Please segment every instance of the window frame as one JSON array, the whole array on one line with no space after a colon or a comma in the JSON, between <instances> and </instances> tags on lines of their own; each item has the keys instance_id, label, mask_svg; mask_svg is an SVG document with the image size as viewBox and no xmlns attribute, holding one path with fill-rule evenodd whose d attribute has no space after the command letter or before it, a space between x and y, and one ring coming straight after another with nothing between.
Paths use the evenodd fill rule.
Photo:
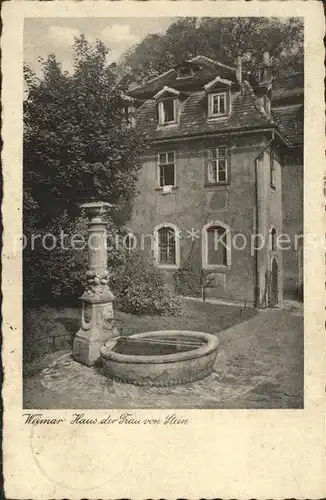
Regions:
<instances>
[{"instance_id":1,"label":"window frame","mask_svg":"<svg viewBox=\"0 0 326 500\"><path fill-rule=\"evenodd\" d=\"M208 118L223 118L228 116L229 115L230 99L230 92L225 90L224 91L214 92L209 93L208 96ZM225 110L224 114L220 112L214 113L214 98L217 97L224 95ZM219 106L220 108L220 103Z\"/></svg>"},{"instance_id":2,"label":"window frame","mask_svg":"<svg viewBox=\"0 0 326 500\"><path fill-rule=\"evenodd\" d=\"M178 109L178 98L176 97L172 97L168 96L170 97L163 98L158 101L158 123L159 127L163 127L171 125L174 125L178 123L178 115L177 117ZM164 109L164 102L169 101L167 100L173 101L174 120L170 121L164 121L165 112Z\"/></svg>"},{"instance_id":3,"label":"window frame","mask_svg":"<svg viewBox=\"0 0 326 500\"><path fill-rule=\"evenodd\" d=\"M171 188L175 188L176 186L176 152L174 151L165 151L157 153L157 188L163 190L165 186L171 186ZM174 183L173 185L169 184L165 184L161 185L161 166L172 165L173 163L174 168ZM166 163L161 163L160 160L160 156L162 155L166 155ZM173 162L174 163L168 162L168 156L169 154L173 154Z\"/></svg>"},{"instance_id":4,"label":"window frame","mask_svg":"<svg viewBox=\"0 0 326 500\"><path fill-rule=\"evenodd\" d=\"M227 185L230 183L229 175L230 155L228 146L222 145L217 147L211 148L213 147L207 149L207 154L206 177L206 186ZM220 182L219 178L220 169L219 167L219 160L225 160L225 180ZM217 180L214 181L210 180L213 171L212 166L215 162L216 178ZM225 149L225 156L219 156L219 149ZM214 158L212 154L213 150L217 156Z\"/></svg>"},{"instance_id":5,"label":"window frame","mask_svg":"<svg viewBox=\"0 0 326 500\"><path fill-rule=\"evenodd\" d=\"M187 74L183 74L183 76L181 73L183 69L186 69L186 66L182 66L184 67L179 68L177 72L177 78L178 80L181 79L192 77L195 73L194 69L190 66L187 68L188 72Z\"/></svg>"},{"instance_id":6,"label":"window frame","mask_svg":"<svg viewBox=\"0 0 326 500\"><path fill-rule=\"evenodd\" d=\"M231 267L231 230L230 226L220 221L212 221L206 224L202 228L202 268L205 269L214 270L224 272L228 271ZM215 227L220 227L225 230L226 240L226 265L216 264L210 264L208 261L208 230Z\"/></svg>"},{"instance_id":7,"label":"window frame","mask_svg":"<svg viewBox=\"0 0 326 500\"><path fill-rule=\"evenodd\" d=\"M161 223L154 228L154 263L156 267L163 269L178 269L180 266L180 231L178 227L172 223ZM159 234L160 230L165 229L170 229L174 231L175 253L175 263L170 263L160 262L160 242L159 238L160 238Z\"/></svg>"}]
</instances>

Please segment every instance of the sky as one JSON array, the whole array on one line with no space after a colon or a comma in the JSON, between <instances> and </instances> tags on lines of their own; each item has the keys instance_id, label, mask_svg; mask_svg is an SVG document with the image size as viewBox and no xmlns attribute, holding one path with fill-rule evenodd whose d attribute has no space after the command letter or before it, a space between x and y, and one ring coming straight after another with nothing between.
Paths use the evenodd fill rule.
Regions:
<instances>
[{"instance_id":1,"label":"sky","mask_svg":"<svg viewBox=\"0 0 326 500\"><path fill-rule=\"evenodd\" d=\"M128 49L138 43L147 35L151 33L164 33L168 27L175 19L171 18L111 18L61 18L25 18L24 35L24 60L39 76L40 70L39 57L46 58L51 53L55 54L58 61L62 63L63 69L72 71L72 48L74 37L84 34L90 43L98 38L110 49L109 62L115 61Z\"/></svg>"}]
</instances>

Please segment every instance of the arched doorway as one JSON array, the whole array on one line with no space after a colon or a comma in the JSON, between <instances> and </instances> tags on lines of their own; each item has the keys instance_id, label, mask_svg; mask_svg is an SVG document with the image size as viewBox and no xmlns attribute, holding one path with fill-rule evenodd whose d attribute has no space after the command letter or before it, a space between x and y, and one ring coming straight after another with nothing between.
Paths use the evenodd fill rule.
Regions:
<instances>
[{"instance_id":1,"label":"arched doorway","mask_svg":"<svg viewBox=\"0 0 326 500\"><path fill-rule=\"evenodd\" d=\"M270 289L269 300L269 307L273 307L277 305L279 301L278 298L278 266L277 261L274 257L271 262L270 284L269 291Z\"/></svg>"}]
</instances>

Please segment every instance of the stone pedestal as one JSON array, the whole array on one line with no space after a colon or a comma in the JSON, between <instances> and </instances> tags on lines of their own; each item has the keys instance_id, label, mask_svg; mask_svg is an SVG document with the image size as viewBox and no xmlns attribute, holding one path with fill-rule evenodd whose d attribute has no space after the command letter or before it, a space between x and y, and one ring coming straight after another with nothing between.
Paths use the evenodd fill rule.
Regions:
<instances>
[{"instance_id":1,"label":"stone pedestal","mask_svg":"<svg viewBox=\"0 0 326 500\"><path fill-rule=\"evenodd\" d=\"M89 220L88 225L88 248L89 262L87 274L87 288L81 298L83 304L82 315L82 324L80 329L74 338L73 347L73 356L75 360L88 366L94 365L100 357L99 349L106 341L119 334L114 325L113 304L114 297L110 289L108 283L109 276L107 265L106 228L106 222L102 220L102 214L110 205L102 203L89 203L82 206L87 212Z\"/></svg>"}]
</instances>

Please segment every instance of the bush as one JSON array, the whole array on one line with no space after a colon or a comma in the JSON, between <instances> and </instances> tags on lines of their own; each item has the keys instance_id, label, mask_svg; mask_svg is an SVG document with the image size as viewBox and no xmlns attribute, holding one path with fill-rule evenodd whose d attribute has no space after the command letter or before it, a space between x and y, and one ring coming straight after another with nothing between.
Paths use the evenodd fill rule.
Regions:
<instances>
[{"instance_id":1,"label":"bush","mask_svg":"<svg viewBox=\"0 0 326 500\"><path fill-rule=\"evenodd\" d=\"M84 219L70 220L66 214L46 225L46 229L33 228L25 234L27 238L27 245L23 253L24 264L23 269L23 283L24 301L28 304L46 304L51 305L77 303L78 298L83 292L86 282L85 275L87 268L87 248L81 249L72 248L69 237L74 234L87 238L86 225ZM48 234L57 238L57 244L51 249L47 250L40 239ZM62 246L60 243L60 234L62 230L68 236ZM32 248L31 241L33 234L40 235ZM45 243L51 248L52 237Z\"/></svg>"},{"instance_id":2,"label":"bush","mask_svg":"<svg viewBox=\"0 0 326 500\"><path fill-rule=\"evenodd\" d=\"M178 294L184 296L199 297L197 296L205 295L205 288L211 285L212 279L210 275L214 273L213 271L203 269L196 264L195 253L195 242L193 242L187 258L181 267L174 274L175 289Z\"/></svg>"},{"instance_id":3,"label":"bush","mask_svg":"<svg viewBox=\"0 0 326 500\"><path fill-rule=\"evenodd\" d=\"M67 235L64 248L60 243L50 250L46 250L41 243L40 237L33 251L28 243L24 251L24 278L23 282L25 307L45 304L55 306L68 306L80 305L79 299L86 287L86 272L88 268L87 245L82 249L74 248L69 244L71 236L75 234L87 241L86 219L78 218L72 219L66 213L48 223L46 230L36 230L42 236L49 234L55 235L59 239L61 230ZM162 276L158 269L144 259L142 255L134 252L129 252L120 245L115 248L109 240L108 267L112 275L110 284L117 298L117 304L124 311L137 314L162 315L171 315L178 314L180 307L179 301L166 286ZM124 232L109 221L108 232L114 241L116 233L123 237ZM27 234L32 234L36 232L32 226Z\"/></svg>"},{"instance_id":4,"label":"bush","mask_svg":"<svg viewBox=\"0 0 326 500\"><path fill-rule=\"evenodd\" d=\"M181 303L179 298L173 295L166 285L160 272L139 253L133 251L125 253L125 258L124 262L115 268L112 275L111 280L112 289L116 296L117 306L123 311L130 313L141 315L177 315L181 313Z\"/></svg>"}]
</instances>

